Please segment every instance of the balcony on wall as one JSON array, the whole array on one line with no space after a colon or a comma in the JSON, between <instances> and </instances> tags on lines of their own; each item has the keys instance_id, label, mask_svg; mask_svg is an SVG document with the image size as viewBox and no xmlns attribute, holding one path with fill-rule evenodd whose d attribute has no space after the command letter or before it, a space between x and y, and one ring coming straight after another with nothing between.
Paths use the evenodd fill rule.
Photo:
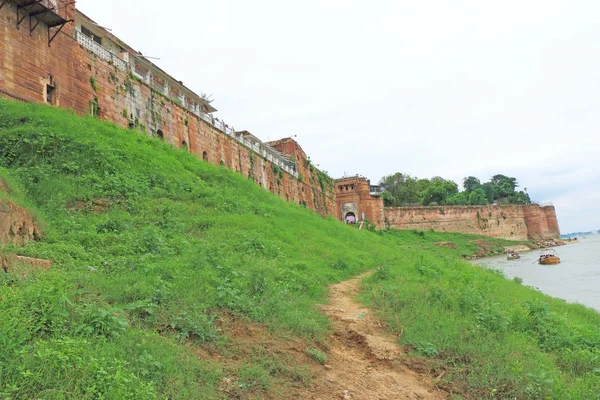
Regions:
<instances>
[{"instance_id":1,"label":"balcony on wall","mask_svg":"<svg viewBox=\"0 0 600 400\"><path fill-rule=\"evenodd\" d=\"M150 82L150 73L148 68L146 68L138 62L134 60L131 65L131 69L132 74L144 82L144 83L149 84Z\"/></svg>"},{"instance_id":2,"label":"balcony on wall","mask_svg":"<svg viewBox=\"0 0 600 400\"><path fill-rule=\"evenodd\" d=\"M80 45L99 57L108 62L111 63L121 70L126 71L128 67L128 63L123 60L95 41L90 37L83 34L80 30L76 30L76 37L77 41Z\"/></svg>"},{"instance_id":3,"label":"balcony on wall","mask_svg":"<svg viewBox=\"0 0 600 400\"><path fill-rule=\"evenodd\" d=\"M165 82L162 78L155 76L154 76L151 82L152 84L152 88L162 94L166 95L168 94L166 84L165 86Z\"/></svg>"},{"instance_id":4,"label":"balcony on wall","mask_svg":"<svg viewBox=\"0 0 600 400\"><path fill-rule=\"evenodd\" d=\"M17 21L16 25L17 30L28 16L29 22L29 29L31 35L41 22L47 27L48 35L48 47L64 27L68 23L74 21L67 19L59 13L59 9L57 5L57 0L0 0L0 9L4 7L9 2L14 4L17 9Z\"/></svg>"}]
</instances>

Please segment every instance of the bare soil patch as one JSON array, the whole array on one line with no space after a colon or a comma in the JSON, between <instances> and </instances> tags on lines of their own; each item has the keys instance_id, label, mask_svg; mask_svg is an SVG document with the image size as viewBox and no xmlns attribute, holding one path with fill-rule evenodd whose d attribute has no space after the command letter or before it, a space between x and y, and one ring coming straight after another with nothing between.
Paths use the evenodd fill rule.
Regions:
<instances>
[{"instance_id":1,"label":"bare soil patch","mask_svg":"<svg viewBox=\"0 0 600 400\"><path fill-rule=\"evenodd\" d=\"M352 399L370 400L403 399L446 399L448 394L436 386L429 366L407 356L397 343L397 338L387 333L372 311L355 301L362 276L331 286L329 304L321 306L322 310L333 321L333 331L327 343L316 344L296 337L283 337L270 331L266 326L226 314L221 315L218 323L219 329L229 340L215 346L194 346L192 342L188 343L190 349L198 358L217 362L225 372L219 389L228 399L303 399L307 400ZM262 360L279 365L272 372L277 384L266 390L245 390L236 372L245 364L260 364ZM323 366L307 353L307 349L316 347L326 353L327 359Z\"/></svg>"},{"instance_id":2,"label":"bare soil patch","mask_svg":"<svg viewBox=\"0 0 600 400\"><path fill-rule=\"evenodd\" d=\"M23 244L30 240L39 240L42 235L41 229L28 211L23 208L18 206L12 202L4 199L0 199L0 242L7 243L12 243Z\"/></svg>"},{"instance_id":3,"label":"bare soil patch","mask_svg":"<svg viewBox=\"0 0 600 400\"><path fill-rule=\"evenodd\" d=\"M404 351L396 343L396 338L388 334L370 309L364 307L353 299L359 291L359 282L365 275L332 286L330 290L330 303L322 309L333 320L334 328L327 362L322 373L316 381L311 395L304 398L313 400L342 399L382 400L387 399L444 399L448 396L433 384L431 377L427 374L420 374L408 368L404 363Z\"/></svg>"},{"instance_id":4,"label":"bare soil patch","mask_svg":"<svg viewBox=\"0 0 600 400\"><path fill-rule=\"evenodd\" d=\"M3 192L10 194L11 192L11 191L7 183L1 178L0 179L0 191Z\"/></svg>"}]
</instances>

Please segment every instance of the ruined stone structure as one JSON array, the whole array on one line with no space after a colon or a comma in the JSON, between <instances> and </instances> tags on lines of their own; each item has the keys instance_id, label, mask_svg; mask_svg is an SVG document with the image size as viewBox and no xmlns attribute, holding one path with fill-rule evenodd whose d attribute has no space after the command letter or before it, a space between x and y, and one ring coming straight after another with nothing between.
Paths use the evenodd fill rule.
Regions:
<instances>
[{"instance_id":1,"label":"ruined stone structure","mask_svg":"<svg viewBox=\"0 0 600 400\"><path fill-rule=\"evenodd\" d=\"M534 203L533 205L476 206L407 207L385 208L385 215L388 226L394 229L434 230L438 232L454 232L470 234L477 234L491 237L515 240L542 239L560 239L560 232L554 207L550 206L542 207Z\"/></svg>"},{"instance_id":2,"label":"ruined stone structure","mask_svg":"<svg viewBox=\"0 0 600 400\"><path fill-rule=\"evenodd\" d=\"M45 103L70 109L82 115L92 115L141 132L184 149L215 165L222 165L247 177L271 192L287 200L313 209L322 215L333 214L336 208L332 185L326 182L325 175L309 164L308 159L298 144L290 138L279 142L287 157L275 148L264 143L248 131L238 131L212 114L217 111L208 100L198 95L129 46L78 11L71 0L0 0L0 96L30 102Z\"/></svg>"}]
</instances>

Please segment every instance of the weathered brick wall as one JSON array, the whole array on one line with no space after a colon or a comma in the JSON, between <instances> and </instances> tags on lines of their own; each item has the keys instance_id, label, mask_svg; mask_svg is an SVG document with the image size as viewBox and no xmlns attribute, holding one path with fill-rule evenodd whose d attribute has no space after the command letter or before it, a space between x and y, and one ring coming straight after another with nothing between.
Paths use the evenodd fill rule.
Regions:
<instances>
[{"instance_id":1,"label":"weathered brick wall","mask_svg":"<svg viewBox=\"0 0 600 400\"><path fill-rule=\"evenodd\" d=\"M370 192L370 184L364 177L353 177L351 178L339 179L334 182L337 207L337 218L343 221L347 212L349 211L354 213L358 219L362 219L363 211L366 219L380 228L384 226L384 209L383 198L372 196Z\"/></svg>"},{"instance_id":2,"label":"weathered brick wall","mask_svg":"<svg viewBox=\"0 0 600 400\"><path fill-rule=\"evenodd\" d=\"M434 230L440 232L453 232L469 234L477 234L492 237L516 240L551 238L560 239L560 234L554 206L541 207L537 205L510 205L508 206L458 206L385 208L385 218L391 228L398 229Z\"/></svg>"},{"instance_id":3,"label":"weathered brick wall","mask_svg":"<svg viewBox=\"0 0 600 400\"><path fill-rule=\"evenodd\" d=\"M296 165L298 173L298 186L297 190L299 195L305 194L304 198L301 200L301 204L305 204L309 208L324 210L330 215L335 215L336 210L335 195L333 181L329 176L313 166L306 154L296 141L290 138L286 138L275 141L265 143L291 159L296 161ZM309 199L312 195L312 204Z\"/></svg>"},{"instance_id":4,"label":"weathered brick wall","mask_svg":"<svg viewBox=\"0 0 600 400\"><path fill-rule=\"evenodd\" d=\"M125 128L133 122L135 129L155 137L160 130L165 141L177 147L187 147L189 151L215 165L223 165L242 174L283 199L303 205L323 215L335 213L335 202L332 190L320 186L316 169L308 169L304 162L298 163L303 172L301 181L273 166L273 164L234 139L224 134L171 99L153 90L143 82L133 78L128 71L123 71L84 49L73 39L73 24L68 24L48 48L46 27L41 23L30 36L28 20L16 29L16 8L8 3L0 12L0 96L19 100L42 103L46 102L46 85L52 82L56 87L55 105L71 109L82 115L91 114L93 109L97 109L99 117L113 122ZM61 11L71 19L75 14L74 5L65 6L69 1L59 0Z\"/></svg>"}]
</instances>

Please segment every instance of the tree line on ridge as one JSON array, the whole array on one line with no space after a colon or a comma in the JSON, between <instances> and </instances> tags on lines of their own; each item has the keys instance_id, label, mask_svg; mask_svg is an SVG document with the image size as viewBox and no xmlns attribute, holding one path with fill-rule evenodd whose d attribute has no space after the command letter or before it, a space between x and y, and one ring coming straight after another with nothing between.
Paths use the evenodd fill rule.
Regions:
<instances>
[{"instance_id":1,"label":"tree line on ridge","mask_svg":"<svg viewBox=\"0 0 600 400\"><path fill-rule=\"evenodd\" d=\"M385 206L389 207L400 206L426 206L449 205L477 205L500 204L531 204L532 202L526 189L517 191L518 183L516 178L498 174L492 176L488 182L482 183L477 177L471 176L465 177L462 181L463 190L459 191L458 185L453 181L437 176L430 179L419 178L398 172L381 178L379 185L386 190L382 194Z\"/></svg>"}]
</instances>

